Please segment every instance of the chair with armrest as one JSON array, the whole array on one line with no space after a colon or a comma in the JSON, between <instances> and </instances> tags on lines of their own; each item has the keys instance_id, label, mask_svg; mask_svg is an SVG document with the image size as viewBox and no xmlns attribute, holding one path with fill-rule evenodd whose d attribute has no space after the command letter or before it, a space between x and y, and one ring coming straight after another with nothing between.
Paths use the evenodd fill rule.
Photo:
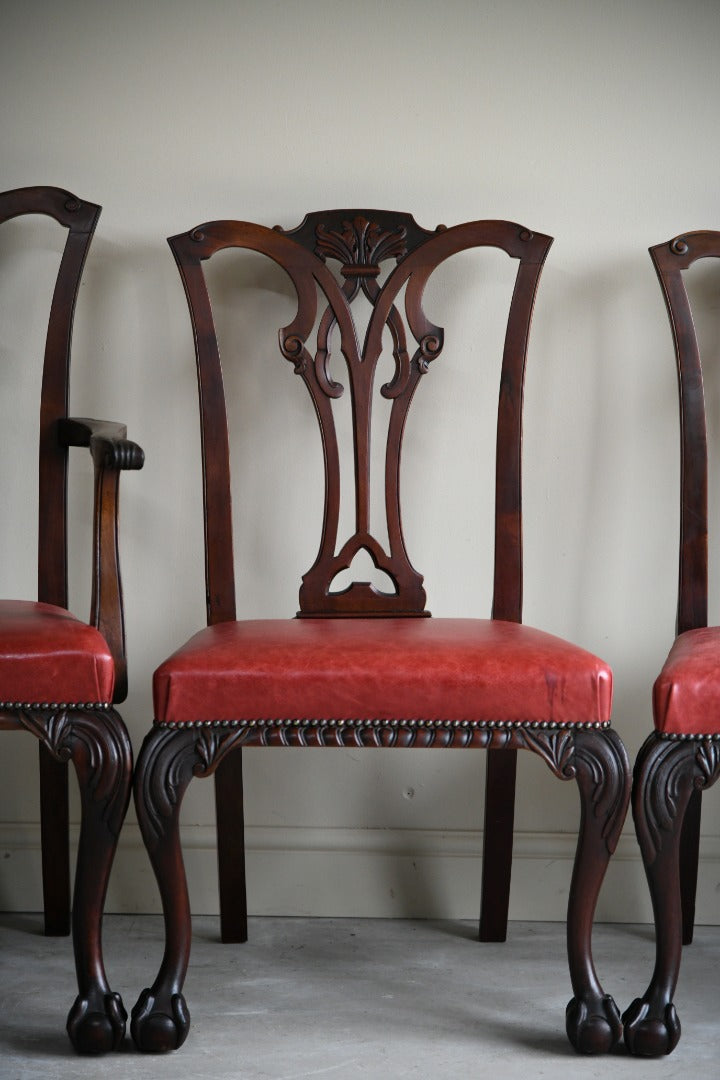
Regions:
<instances>
[{"instance_id":1,"label":"chair with armrest","mask_svg":"<svg viewBox=\"0 0 720 1080\"><path fill-rule=\"evenodd\" d=\"M680 1023L673 1003L683 945L692 943L699 855L701 796L720 776L720 627L708 626L708 461L702 357L683 274L699 259L720 259L720 231L699 231L683 234L649 249L664 296L674 343L678 376L681 446L679 575L676 638L653 688L654 729L641 748L635 763L632 802L635 825L653 902L656 937L656 963L650 983L644 995L634 1001L625 1014L625 1041L632 1052L645 1057L671 1053L680 1039Z\"/></svg>"},{"instance_id":2,"label":"chair with armrest","mask_svg":"<svg viewBox=\"0 0 720 1080\"><path fill-rule=\"evenodd\" d=\"M122 597L117 542L119 471L142 468L143 451L127 438L122 424L68 417L69 373L73 315L83 267L101 208L54 187L29 187L0 193L0 223L25 215L46 215L68 230L51 304L42 378L39 441L38 601L0 599L0 729L30 731L40 742L41 838L46 934L64 934L70 931L70 889L68 821L68 762L72 760L79 781L82 817L73 899L72 926L79 993L68 1018L68 1033L80 1052L102 1052L118 1046L124 1032L126 1016L119 996L111 991L103 966L101 936L102 909L119 833L128 804L132 771L132 751L124 723L112 705L125 699L127 687ZM68 451L71 446L88 447L94 463L94 507L91 617L87 624L68 611L67 564L67 485Z\"/></svg>"},{"instance_id":3,"label":"chair with armrest","mask_svg":"<svg viewBox=\"0 0 720 1080\"><path fill-rule=\"evenodd\" d=\"M579 1051L607 1051L621 1036L620 1014L597 980L590 949L591 924L599 887L622 826L629 796L629 768L622 744L610 727L611 672L603 662L578 647L522 624L520 477L522 395L528 335L536 288L551 238L504 221L479 221L428 232L406 214L360 209L311 213L292 231L230 220L208 223L170 240L188 298L197 356L203 460L208 624L157 669L154 681L155 723L139 755L134 786L140 824L162 894L167 943L160 973L133 1010L132 1033L139 1048L149 1051L175 1049L185 1039L190 1021L182 991L190 950L190 912L177 827L182 799L192 776L216 776L222 939L240 941L246 937L241 754L242 746L484 748L489 749L481 937L503 940L507 920L516 750L529 749L540 755L557 777L578 782L582 805L580 836L568 912L568 946L574 996L567 1013L567 1033ZM402 437L412 397L443 351L443 329L428 320L421 301L434 268L455 254L471 248L497 248L518 263L502 362L498 419L494 596L492 619L429 618L421 576L410 562L401 525L399 480ZM262 252L287 273L297 294L297 315L280 333L280 352L307 386L320 428L326 486L321 538L316 561L303 577L295 619L236 620L227 419L217 338L202 263L228 247ZM371 528L371 411L374 392L390 402L384 456L384 532ZM352 437L354 529L348 536L340 530L341 449L333 403L345 393L352 402ZM343 590L333 582L363 551L391 582L385 591L357 579ZM381 386L375 374L386 343L392 347L395 374ZM353 302L362 296L370 307L367 327L356 327ZM403 287L405 318L396 302Z\"/></svg>"}]
</instances>

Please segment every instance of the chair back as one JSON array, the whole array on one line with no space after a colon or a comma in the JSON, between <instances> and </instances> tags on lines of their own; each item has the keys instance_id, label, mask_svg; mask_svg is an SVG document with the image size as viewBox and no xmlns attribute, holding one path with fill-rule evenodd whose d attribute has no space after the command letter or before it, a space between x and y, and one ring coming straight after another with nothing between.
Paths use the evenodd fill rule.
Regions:
<instances>
[{"instance_id":1,"label":"chair back","mask_svg":"<svg viewBox=\"0 0 720 1080\"><path fill-rule=\"evenodd\" d=\"M684 234L649 249L665 299L674 343L678 376L680 414L681 462L680 539L677 633L707 625L708 615L708 469L706 420L701 357L689 299L683 274L697 259L720 258L720 231L697 231Z\"/></svg>"},{"instance_id":2,"label":"chair back","mask_svg":"<svg viewBox=\"0 0 720 1080\"><path fill-rule=\"evenodd\" d=\"M520 621L522 600L521 502L521 416L528 333L539 276L552 239L505 220L475 221L449 228L422 229L409 214L365 209L345 209L310 213L296 229L287 230L238 221L214 221L169 239L187 294L194 334L199 382L204 485L207 604L208 623L235 619L228 429L218 342L202 263L226 248L245 248L264 254L287 272L297 295L297 314L279 333L279 350L307 386L319 425L324 467L325 493L322 533L316 560L302 578L299 616L427 616L423 578L410 561L403 537L400 492L400 466L403 435L410 405L418 385L443 351L444 330L430 321L423 310L423 295L433 271L450 256L470 248L496 247L518 262L504 345L497 426L494 617ZM372 407L379 361L388 345L393 353L394 373L378 390L390 403L384 455L384 530L370 528ZM341 482L348 482L340 466L340 449L333 402L346 392L350 396L352 417L354 526L351 535L340 535ZM336 579L362 550L391 583L386 592L367 582L353 581L346 589L333 588ZM367 327L358 326L353 305L362 296L370 306ZM343 377L336 380L329 367L332 351L344 357Z\"/></svg>"},{"instance_id":3,"label":"chair back","mask_svg":"<svg viewBox=\"0 0 720 1080\"><path fill-rule=\"evenodd\" d=\"M68 192L54 187L41 186L22 188L0 193L0 224L17 216L37 214L49 216L68 231L54 289L49 318L44 357L40 413L39 456L38 593L39 601L67 607L67 480L68 448L58 437L58 422L67 416L72 327L74 312L83 266L101 209L98 205L80 200Z\"/></svg>"}]
</instances>

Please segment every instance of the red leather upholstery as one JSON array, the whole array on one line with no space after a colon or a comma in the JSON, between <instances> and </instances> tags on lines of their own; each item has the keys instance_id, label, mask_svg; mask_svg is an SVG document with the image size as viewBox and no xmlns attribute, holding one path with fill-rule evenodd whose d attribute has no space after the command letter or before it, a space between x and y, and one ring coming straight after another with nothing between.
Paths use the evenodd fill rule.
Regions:
<instances>
[{"instance_id":1,"label":"red leather upholstery","mask_svg":"<svg viewBox=\"0 0 720 1080\"><path fill-rule=\"evenodd\" d=\"M414 618L404 619L326 618L227 622L202 629L154 673L154 701L156 722L273 719L326 720L337 719L604 722L611 716L612 675L607 665L591 654L556 637L517 623L487 620Z\"/></svg>"},{"instance_id":2,"label":"red leather upholstery","mask_svg":"<svg viewBox=\"0 0 720 1080\"><path fill-rule=\"evenodd\" d=\"M80 621L64 609L52 605L28 601L0 600L0 701L18 703L108 703L112 701L114 682L114 664L106 642L98 630Z\"/></svg>"},{"instance_id":3,"label":"red leather upholstery","mask_svg":"<svg viewBox=\"0 0 720 1080\"><path fill-rule=\"evenodd\" d=\"M684 632L676 638L653 690L653 704L655 727L660 732L681 734L712 734L720 732L720 627L705 627Z\"/></svg>"}]
</instances>

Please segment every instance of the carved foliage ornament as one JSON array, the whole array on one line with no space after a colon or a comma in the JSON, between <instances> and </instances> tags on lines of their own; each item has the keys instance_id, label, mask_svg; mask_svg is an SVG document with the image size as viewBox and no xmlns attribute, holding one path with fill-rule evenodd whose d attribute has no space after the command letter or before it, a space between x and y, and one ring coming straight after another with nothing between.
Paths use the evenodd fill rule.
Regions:
<instances>
[{"instance_id":1,"label":"carved foliage ornament","mask_svg":"<svg viewBox=\"0 0 720 1080\"><path fill-rule=\"evenodd\" d=\"M101 815L113 836L118 837L123 822L126 806L124 790L132 769L131 753L129 743L115 711L109 707L61 708L37 709L19 708L14 710L15 717L24 728L43 742L57 760L65 762L72 760L78 771L87 774L87 781L82 787L83 797L88 797L101 808Z\"/></svg>"},{"instance_id":2,"label":"carved foliage ornament","mask_svg":"<svg viewBox=\"0 0 720 1080\"><path fill-rule=\"evenodd\" d=\"M505 729L452 725L448 728L427 724L408 727L363 723L338 726L310 722L277 728L271 724L238 728L191 726L182 729L159 725L148 735L147 766L144 771L148 832L146 842L153 847L177 813L185 790L193 776L209 776L230 751L244 745L393 747L429 747L474 746L492 749L528 749L539 755L558 778L564 780L576 779L581 788L588 788L589 804L604 823L602 833L609 851L614 850L624 816L628 793L619 779L627 768L624 752L615 732L606 727L577 730L537 730L524 727Z\"/></svg>"},{"instance_id":3,"label":"carved foliage ornament","mask_svg":"<svg viewBox=\"0 0 720 1080\"><path fill-rule=\"evenodd\" d=\"M636 827L646 862L651 864L663 848L668 838L674 836L678 817L684 813L693 788L706 789L713 785L720 775L720 748L712 738L700 740L677 741L652 733L645 742L639 753L636 765L635 797L638 802L635 808Z\"/></svg>"},{"instance_id":4,"label":"carved foliage ornament","mask_svg":"<svg viewBox=\"0 0 720 1080\"><path fill-rule=\"evenodd\" d=\"M401 259L407 252L407 229L402 225L393 230L383 230L378 224L360 216L351 221L344 221L340 230L328 229L320 222L316 228L317 245L315 251L322 259L333 258L342 264L342 273L350 276L378 276L380 262L390 258Z\"/></svg>"}]
</instances>

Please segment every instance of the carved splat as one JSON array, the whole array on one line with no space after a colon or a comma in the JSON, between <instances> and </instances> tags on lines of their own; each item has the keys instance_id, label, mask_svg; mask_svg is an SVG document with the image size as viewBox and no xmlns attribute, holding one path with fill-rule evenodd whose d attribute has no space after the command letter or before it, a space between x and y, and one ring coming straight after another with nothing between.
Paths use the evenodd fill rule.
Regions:
<instances>
[{"instance_id":1,"label":"carved splat","mask_svg":"<svg viewBox=\"0 0 720 1080\"><path fill-rule=\"evenodd\" d=\"M451 255L474 246L495 246L520 262L509 316L501 379L498 439L502 472L498 471L495 616L519 619L521 599L520 530L520 402L530 318L541 267L551 240L508 222L480 221L432 232L419 227L411 215L373 210L338 210L311 214L295 230L271 229L243 222L213 222L170 240L186 289L194 327L201 393L206 519L214 524L206 530L209 622L235 618L226 420L217 340L201 263L226 247L248 248L267 255L285 270L296 289L298 305L294 320L279 331L280 351L304 382L312 400L320 429L325 473L324 519L317 558L301 580L300 616L357 615L426 616L422 574L413 567L405 546L401 522L400 467L403 433L410 406L419 382L442 352L445 332L427 318L421 302L432 272ZM349 536L340 532L341 479L339 438L332 403L347 393L352 412L354 525ZM384 455L385 530L371 528L371 446L373 437L372 402L378 391L390 404ZM383 590L368 582L353 581L343 590L332 587L337 576L349 568L358 553L365 553L389 583ZM392 377L377 387L378 366L386 343L391 342L394 369ZM353 303L362 295L370 308L366 327L360 326Z\"/></svg>"}]
</instances>

